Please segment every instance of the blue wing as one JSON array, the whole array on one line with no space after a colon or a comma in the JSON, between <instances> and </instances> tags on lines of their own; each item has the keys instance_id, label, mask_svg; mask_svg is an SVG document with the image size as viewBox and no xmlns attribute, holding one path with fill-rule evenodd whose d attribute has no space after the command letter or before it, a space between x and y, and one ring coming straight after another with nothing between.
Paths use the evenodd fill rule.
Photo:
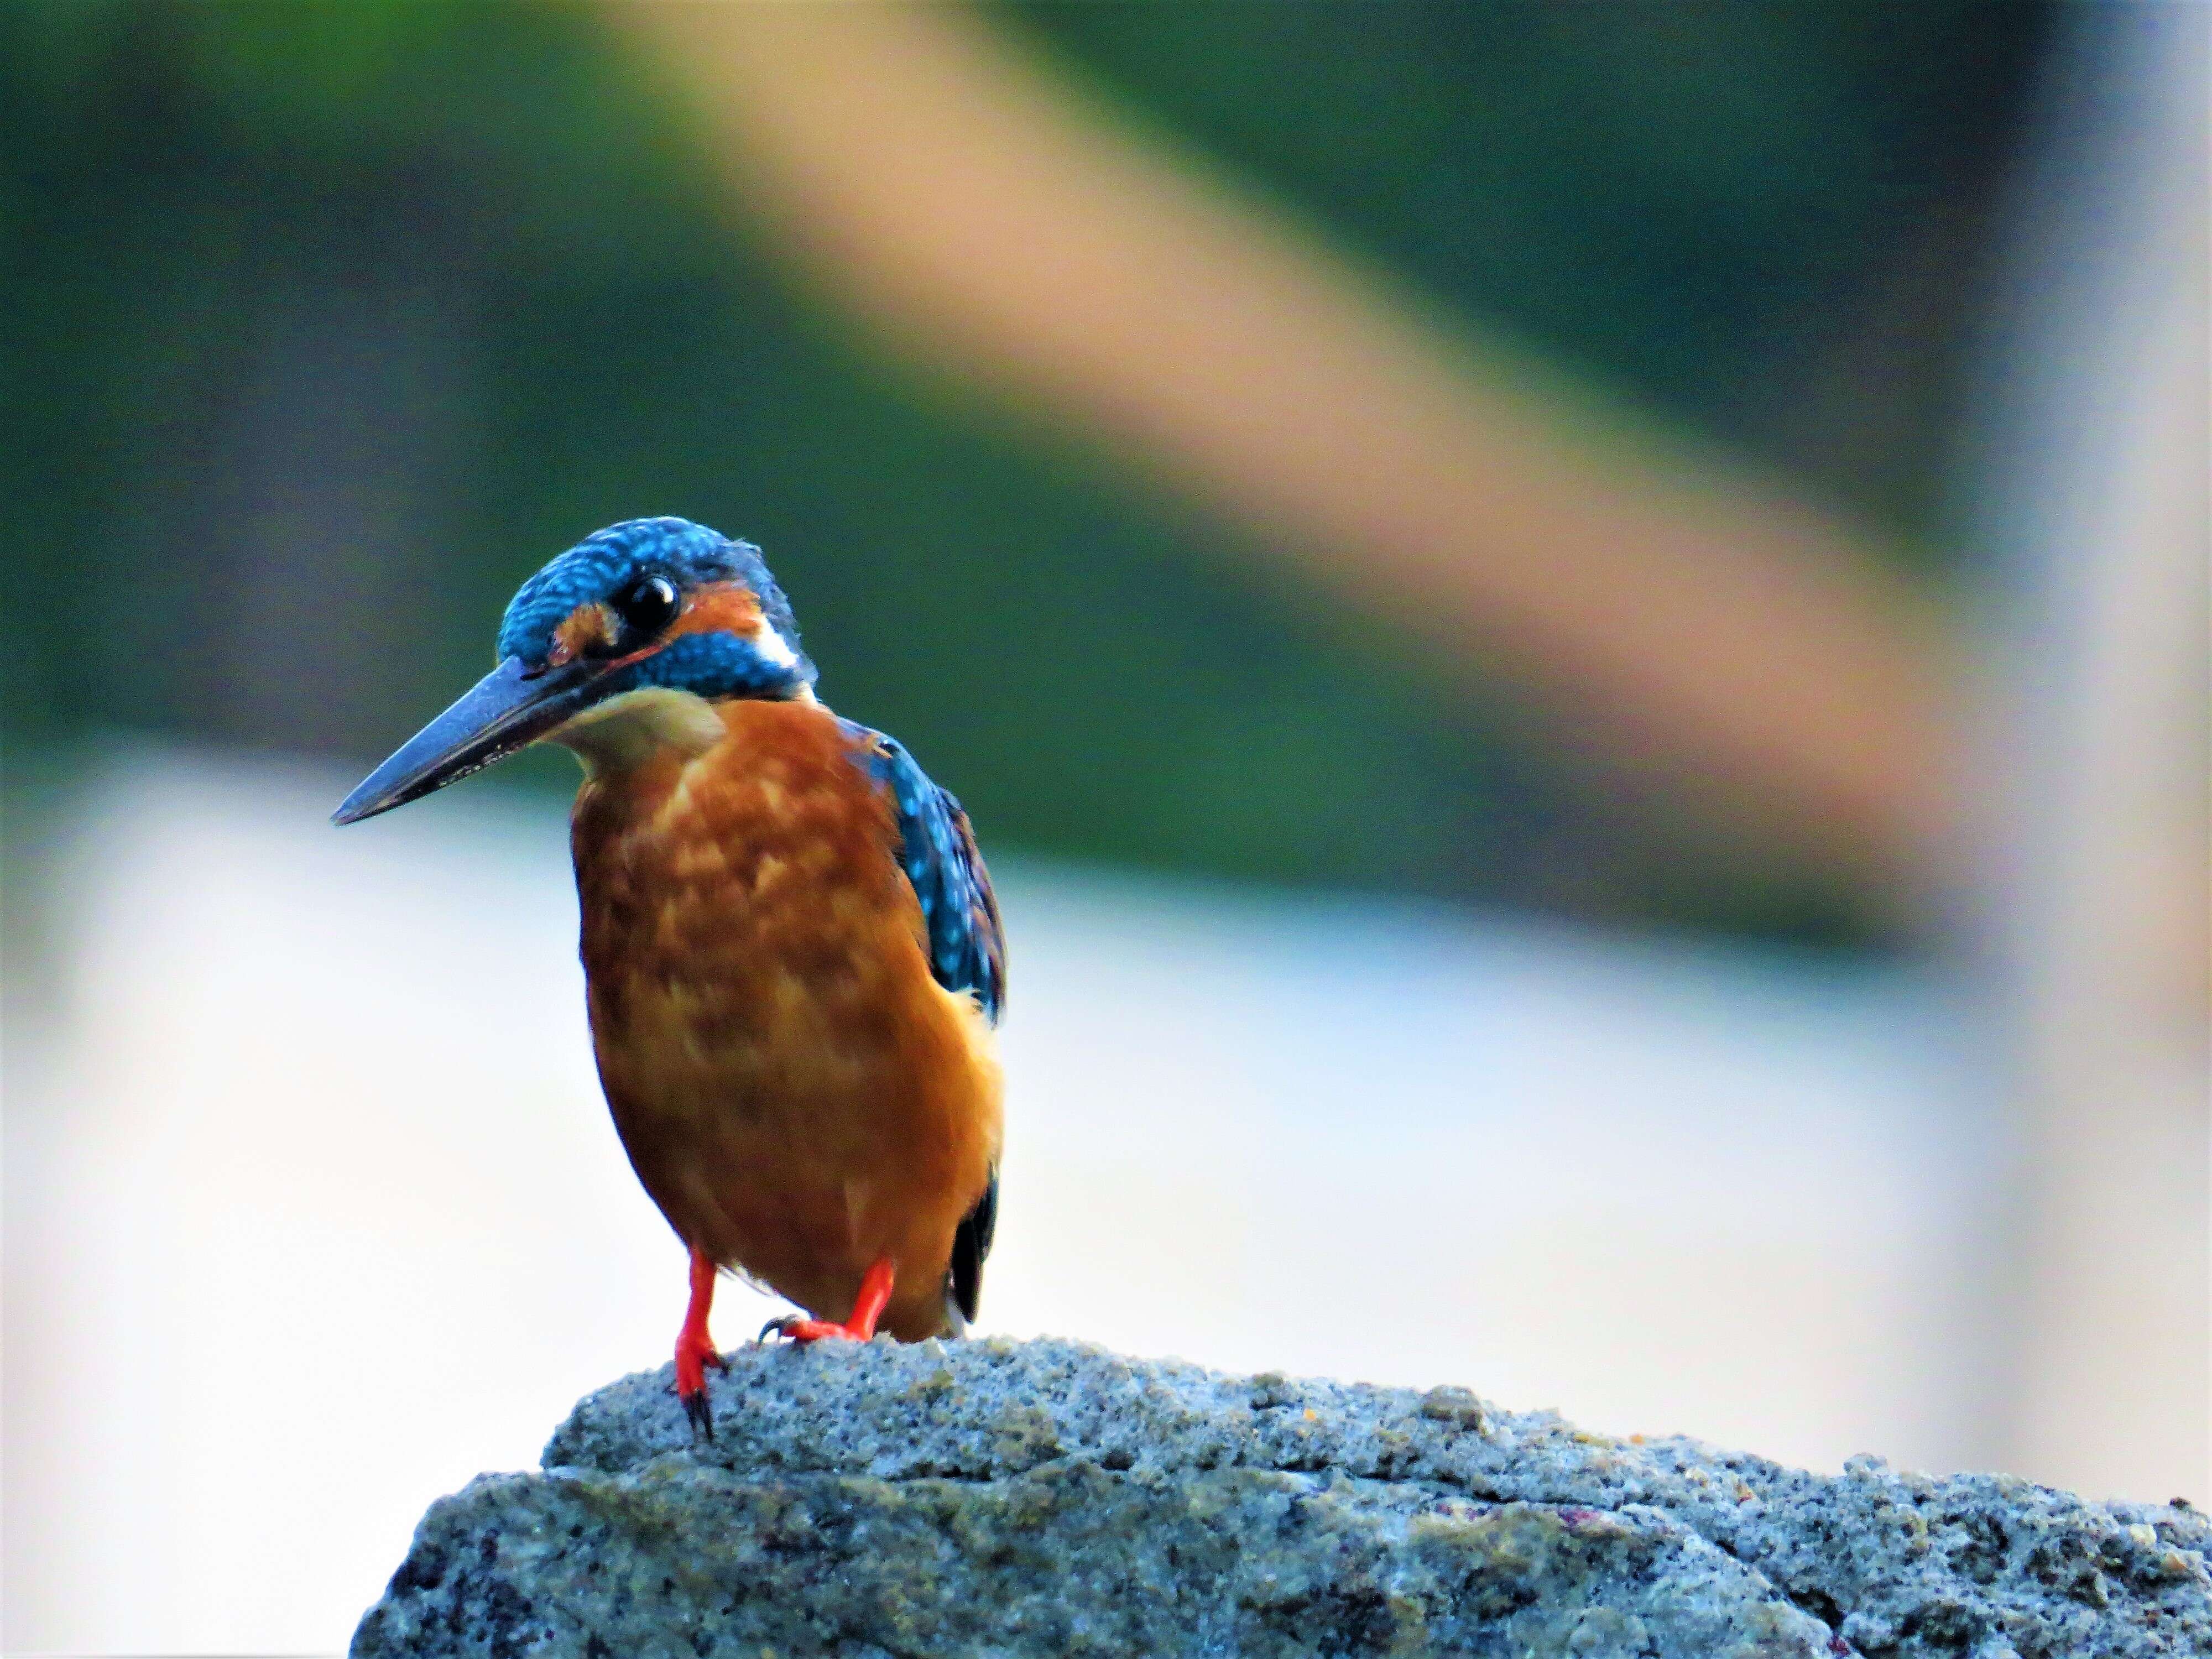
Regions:
<instances>
[{"instance_id":1,"label":"blue wing","mask_svg":"<svg viewBox=\"0 0 2212 1659\"><path fill-rule=\"evenodd\" d=\"M1003 1007L1006 980L1004 937L997 902L967 817L955 797L933 782L900 743L879 732L845 721L872 774L889 787L894 798L903 868L921 903L933 976L949 991L974 994L988 1020L996 1024Z\"/></svg>"}]
</instances>

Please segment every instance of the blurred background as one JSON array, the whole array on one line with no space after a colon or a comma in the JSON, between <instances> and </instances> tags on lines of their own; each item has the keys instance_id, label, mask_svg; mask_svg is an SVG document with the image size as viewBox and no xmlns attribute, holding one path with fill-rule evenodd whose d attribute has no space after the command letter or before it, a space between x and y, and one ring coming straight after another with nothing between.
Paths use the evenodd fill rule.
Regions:
<instances>
[{"instance_id":1,"label":"blurred background","mask_svg":"<svg viewBox=\"0 0 2212 1659\"><path fill-rule=\"evenodd\" d=\"M624 1166L590 1070L564 836L571 762L542 754L343 836L324 817L357 776L483 671L504 599L539 562L609 521L673 512L760 542L794 601L830 702L902 738L973 811L1008 912L1010 1139L984 1330L1063 1333L1219 1365L1473 1387L1613 1433L1684 1431L1820 1468L1865 1449L1934 1470L1993 1466L2100 1495L2212 1501L2207 1037L2206 9L2016 3L886 7L14 4L0 15L5 472L4 1292L0 1644L13 1651L337 1651L429 1500L483 1468L526 1466L575 1395L665 1358L682 1309L682 1255ZM729 1291L717 1334L741 1341L769 1310Z\"/></svg>"}]
</instances>

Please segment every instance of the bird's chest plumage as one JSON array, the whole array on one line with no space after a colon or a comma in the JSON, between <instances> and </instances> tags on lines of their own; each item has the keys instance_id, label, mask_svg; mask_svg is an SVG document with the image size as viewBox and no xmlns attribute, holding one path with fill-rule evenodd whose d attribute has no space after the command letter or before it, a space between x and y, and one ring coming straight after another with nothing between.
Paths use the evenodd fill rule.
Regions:
<instances>
[{"instance_id":1,"label":"bird's chest plumage","mask_svg":"<svg viewBox=\"0 0 2212 1659\"><path fill-rule=\"evenodd\" d=\"M750 702L726 708L726 738L702 755L668 753L588 781L578 797L573 831L591 1022L599 1067L616 1122L641 1179L679 1233L726 1265L741 1267L806 1305L833 1305L874 1256L889 1252L921 1275L941 1274L952 1227L981 1188L998 1142L998 1075L980 1019L930 975L918 902L900 866L893 803L859 763L837 720L816 704Z\"/></svg>"}]
</instances>

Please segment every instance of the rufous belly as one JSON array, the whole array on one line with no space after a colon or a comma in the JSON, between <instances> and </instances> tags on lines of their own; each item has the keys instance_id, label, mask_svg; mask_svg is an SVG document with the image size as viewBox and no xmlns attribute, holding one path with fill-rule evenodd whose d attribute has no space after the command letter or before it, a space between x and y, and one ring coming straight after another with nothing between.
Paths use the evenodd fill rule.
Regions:
<instances>
[{"instance_id":1,"label":"rufous belly","mask_svg":"<svg viewBox=\"0 0 2212 1659\"><path fill-rule=\"evenodd\" d=\"M845 1317L867 1267L888 1255L897 1284L882 1327L908 1340L945 1328L943 1282L956 1225L982 1192L1000 1146L1000 1078L988 1027L969 998L946 993L930 975L918 902L900 867L891 803L853 759L836 719L813 703L736 702L719 708L728 735L702 754L662 753L586 781L572 823L590 1017L600 1074L619 1134L641 1182L682 1239L824 1319Z\"/></svg>"}]
</instances>

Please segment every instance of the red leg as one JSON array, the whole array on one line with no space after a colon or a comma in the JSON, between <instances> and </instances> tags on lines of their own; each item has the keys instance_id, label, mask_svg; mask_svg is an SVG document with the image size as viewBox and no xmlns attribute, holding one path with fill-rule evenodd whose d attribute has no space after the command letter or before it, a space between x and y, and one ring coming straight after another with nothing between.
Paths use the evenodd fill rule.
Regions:
<instances>
[{"instance_id":1,"label":"red leg","mask_svg":"<svg viewBox=\"0 0 2212 1659\"><path fill-rule=\"evenodd\" d=\"M793 1316L772 1322L763 1334L772 1329L800 1344L831 1338L868 1341L873 1337L878 1322L891 1297L895 1279L895 1267L889 1257L878 1259L865 1273L849 1320L842 1323Z\"/></svg>"},{"instance_id":2,"label":"red leg","mask_svg":"<svg viewBox=\"0 0 2212 1659\"><path fill-rule=\"evenodd\" d=\"M674 1358L677 1393L696 1432L708 1441L713 1438L711 1414L704 1389L704 1367L709 1364L721 1370L726 1363L713 1345L708 1325L716 1276L715 1265L695 1245L690 1256L690 1297L685 1317L675 1346Z\"/></svg>"}]
</instances>

